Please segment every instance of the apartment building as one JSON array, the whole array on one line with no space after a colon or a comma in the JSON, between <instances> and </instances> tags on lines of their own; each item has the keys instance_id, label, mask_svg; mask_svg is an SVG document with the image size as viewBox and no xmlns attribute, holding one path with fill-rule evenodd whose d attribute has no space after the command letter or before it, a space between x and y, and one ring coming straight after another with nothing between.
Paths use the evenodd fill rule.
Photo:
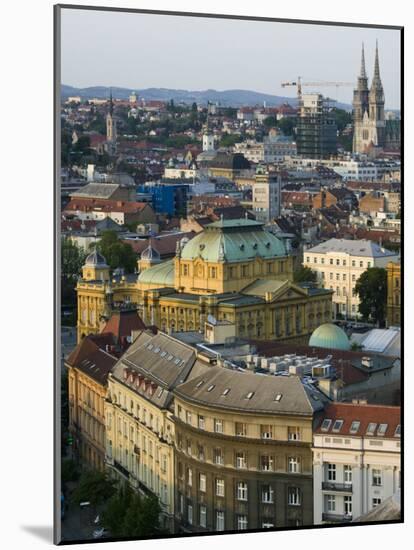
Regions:
<instances>
[{"instance_id":1,"label":"apartment building","mask_svg":"<svg viewBox=\"0 0 414 550\"><path fill-rule=\"evenodd\" d=\"M341 315L348 318L359 318L358 308L359 304L359 298L356 293L355 288L356 283L363 272L372 267L385 267L389 261L398 261L398 254L388 250L369 240L350 240L334 238L304 251L303 264L317 273L317 280L320 287L334 291L332 299L334 316Z\"/></svg>"},{"instance_id":2,"label":"apartment building","mask_svg":"<svg viewBox=\"0 0 414 550\"><path fill-rule=\"evenodd\" d=\"M400 438L401 434L400 417L400 407L395 407L357 403L331 403L320 416L313 437L314 520L314 524L329 523L348 523L369 512L396 493L400 487Z\"/></svg>"}]
</instances>

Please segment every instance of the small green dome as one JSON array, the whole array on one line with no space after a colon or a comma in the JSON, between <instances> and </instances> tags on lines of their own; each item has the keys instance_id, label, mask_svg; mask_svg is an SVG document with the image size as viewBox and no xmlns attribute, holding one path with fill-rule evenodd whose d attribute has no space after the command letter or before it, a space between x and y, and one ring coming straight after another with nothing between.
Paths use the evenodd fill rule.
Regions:
<instances>
[{"instance_id":1,"label":"small green dome","mask_svg":"<svg viewBox=\"0 0 414 550\"><path fill-rule=\"evenodd\" d=\"M350 350L350 343L348 337L343 329L331 323L325 323L318 327L312 334L309 341L309 346L319 347L323 348L343 350L345 351Z\"/></svg>"}]
</instances>

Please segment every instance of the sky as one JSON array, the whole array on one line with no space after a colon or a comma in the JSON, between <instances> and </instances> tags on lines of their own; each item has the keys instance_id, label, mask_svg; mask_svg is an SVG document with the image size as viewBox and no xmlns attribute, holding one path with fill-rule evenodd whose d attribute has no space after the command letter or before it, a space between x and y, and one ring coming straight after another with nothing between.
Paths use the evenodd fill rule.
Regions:
<instances>
[{"instance_id":1,"label":"sky","mask_svg":"<svg viewBox=\"0 0 414 550\"><path fill-rule=\"evenodd\" d=\"M192 90L214 89L218 90L241 89L294 97L296 93L295 87L281 88L281 81L295 81L300 75L303 82L335 81L355 83L360 67L361 45L364 41L367 73L371 82L373 70L376 39L378 40L381 76L384 88L386 109L398 109L400 105L400 34L398 30L388 29L357 28L289 23L216 19L90 10L62 9L61 69L62 83L76 87L111 86L141 89L152 87ZM307 92L319 91L337 101L351 104L353 86L304 87Z\"/></svg>"}]
</instances>

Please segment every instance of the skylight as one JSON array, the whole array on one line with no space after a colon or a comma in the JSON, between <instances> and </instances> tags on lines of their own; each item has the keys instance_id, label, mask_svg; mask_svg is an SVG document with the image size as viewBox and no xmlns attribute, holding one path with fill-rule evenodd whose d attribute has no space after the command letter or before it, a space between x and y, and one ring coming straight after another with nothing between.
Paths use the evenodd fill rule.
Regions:
<instances>
[{"instance_id":1,"label":"skylight","mask_svg":"<svg viewBox=\"0 0 414 550\"><path fill-rule=\"evenodd\" d=\"M164 351L162 351L160 355L161 357L165 357L166 356L166 352Z\"/></svg>"},{"instance_id":2,"label":"skylight","mask_svg":"<svg viewBox=\"0 0 414 550\"><path fill-rule=\"evenodd\" d=\"M358 432L360 425L360 421L352 421L351 425L350 430L349 430L351 434L354 434Z\"/></svg>"},{"instance_id":3,"label":"skylight","mask_svg":"<svg viewBox=\"0 0 414 550\"><path fill-rule=\"evenodd\" d=\"M214 389L215 385L210 385L207 389L208 392L210 392Z\"/></svg>"},{"instance_id":4,"label":"skylight","mask_svg":"<svg viewBox=\"0 0 414 550\"><path fill-rule=\"evenodd\" d=\"M282 398L282 394L278 394L276 395L274 400L277 402L280 402Z\"/></svg>"},{"instance_id":5,"label":"skylight","mask_svg":"<svg viewBox=\"0 0 414 550\"><path fill-rule=\"evenodd\" d=\"M153 349L153 345L151 342L149 345L148 343L147 349L152 350Z\"/></svg>"},{"instance_id":6,"label":"skylight","mask_svg":"<svg viewBox=\"0 0 414 550\"><path fill-rule=\"evenodd\" d=\"M197 388L201 387L204 383L204 380L200 380L196 385L196 389Z\"/></svg>"},{"instance_id":7,"label":"skylight","mask_svg":"<svg viewBox=\"0 0 414 550\"><path fill-rule=\"evenodd\" d=\"M173 359L173 355L170 354L167 358L168 361L171 361Z\"/></svg>"},{"instance_id":8,"label":"skylight","mask_svg":"<svg viewBox=\"0 0 414 550\"><path fill-rule=\"evenodd\" d=\"M251 399L253 397L254 393L255 392L249 392L246 396L245 398L247 399Z\"/></svg>"},{"instance_id":9,"label":"skylight","mask_svg":"<svg viewBox=\"0 0 414 550\"><path fill-rule=\"evenodd\" d=\"M369 423L366 431L367 435L374 435L377 424L375 423Z\"/></svg>"},{"instance_id":10,"label":"skylight","mask_svg":"<svg viewBox=\"0 0 414 550\"><path fill-rule=\"evenodd\" d=\"M159 346L158 348L157 346L154 350L154 353L158 353L160 350Z\"/></svg>"},{"instance_id":11,"label":"skylight","mask_svg":"<svg viewBox=\"0 0 414 550\"><path fill-rule=\"evenodd\" d=\"M332 428L332 431L335 432L339 432L342 427L342 426L344 422L343 420L335 420L334 424Z\"/></svg>"},{"instance_id":12,"label":"skylight","mask_svg":"<svg viewBox=\"0 0 414 550\"><path fill-rule=\"evenodd\" d=\"M384 436L387 430L388 426L388 424L381 424L378 426L377 435L382 436Z\"/></svg>"},{"instance_id":13,"label":"skylight","mask_svg":"<svg viewBox=\"0 0 414 550\"><path fill-rule=\"evenodd\" d=\"M174 361L174 362L177 366L180 362L180 359L178 358L177 357Z\"/></svg>"},{"instance_id":14,"label":"skylight","mask_svg":"<svg viewBox=\"0 0 414 550\"><path fill-rule=\"evenodd\" d=\"M230 388L225 388L222 394L224 396L225 396L230 392Z\"/></svg>"},{"instance_id":15,"label":"skylight","mask_svg":"<svg viewBox=\"0 0 414 550\"><path fill-rule=\"evenodd\" d=\"M394 435L394 436L399 437L400 437L401 433L401 426L399 425L397 425Z\"/></svg>"},{"instance_id":16,"label":"skylight","mask_svg":"<svg viewBox=\"0 0 414 550\"><path fill-rule=\"evenodd\" d=\"M321 426L321 430L324 431L328 431L331 425L332 421L331 419L324 419Z\"/></svg>"}]
</instances>

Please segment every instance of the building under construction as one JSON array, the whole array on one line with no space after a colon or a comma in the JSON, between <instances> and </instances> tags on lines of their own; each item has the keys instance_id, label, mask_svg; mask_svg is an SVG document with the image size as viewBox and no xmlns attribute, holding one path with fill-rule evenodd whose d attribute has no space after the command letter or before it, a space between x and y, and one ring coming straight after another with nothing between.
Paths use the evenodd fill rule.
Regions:
<instances>
[{"instance_id":1,"label":"building under construction","mask_svg":"<svg viewBox=\"0 0 414 550\"><path fill-rule=\"evenodd\" d=\"M318 93L300 94L300 114L298 118L297 129L297 154L308 158L326 158L337 153L337 128L334 116L332 110L332 102Z\"/></svg>"}]
</instances>

